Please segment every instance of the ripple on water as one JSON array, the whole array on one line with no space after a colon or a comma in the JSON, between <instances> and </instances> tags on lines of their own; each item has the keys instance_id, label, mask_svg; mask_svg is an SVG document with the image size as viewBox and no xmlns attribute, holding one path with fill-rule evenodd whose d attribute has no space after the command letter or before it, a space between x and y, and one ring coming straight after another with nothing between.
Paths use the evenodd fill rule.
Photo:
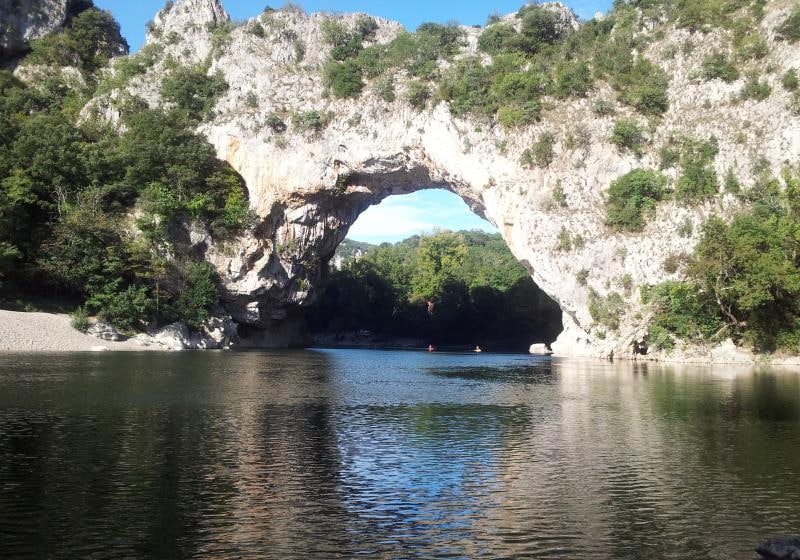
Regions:
<instances>
[{"instance_id":1,"label":"ripple on water","mask_svg":"<svg viewBox=\"0 0 800 560\"><path fill-rule=\"evenodd\" d=\"M751 558L752 545L766 534L797 531L800 527L800 455L800 377L767 372L720 376L713 370L542 360L525 356L457 355L398 352L331 351L216 354L0 358L0 541L10 558L513 558Z\"/></svg>"}]
</instances>

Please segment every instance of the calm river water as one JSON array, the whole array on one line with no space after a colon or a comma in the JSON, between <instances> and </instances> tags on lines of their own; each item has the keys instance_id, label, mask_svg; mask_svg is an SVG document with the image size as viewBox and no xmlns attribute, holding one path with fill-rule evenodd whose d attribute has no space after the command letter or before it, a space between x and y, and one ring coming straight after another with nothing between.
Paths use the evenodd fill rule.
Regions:
<instances>
[{"instance_id":1,"label":"calm river water","mask_svg":"<svg viewBox=\"0 0 800 560\"><path fill-rule=\"evenodd\" d=\"M754 546L763 536L800 531L800 374L726 368L690 368L541 359L514 355L467 355L341 350L288 352L0 356L0 558L144 558L282 559L385 558L752 559Z\"/></svg>"}]
</instances>

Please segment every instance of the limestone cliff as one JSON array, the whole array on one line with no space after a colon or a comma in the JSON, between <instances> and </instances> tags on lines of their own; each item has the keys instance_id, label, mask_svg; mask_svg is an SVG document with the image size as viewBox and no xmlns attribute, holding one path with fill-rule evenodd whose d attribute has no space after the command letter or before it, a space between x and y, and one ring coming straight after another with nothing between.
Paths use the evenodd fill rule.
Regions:
<instances>
[{"instance_id":1,"label":"limestone cliff","mask_svg":"<svg viewBox=\"0 0 800 560\"><path fill-rule=\"evenodd\" d=\"M57 30L65 23L73 6L79 3L72 0L0 0L0 60L13 56L25 50L32 40Z\"/></svg>"},{"instance_id":2,"label":"limestone cliff","mask_svg":"<svg viewBox=\"0 0 800 560\"><path fill-rule=\"evenodd\" d=\"M634 354L649 317L640 302L639 287L679 277L680 270L665 271L664 260L692 252L702 224L710 215L728 216L741 203L721 190L713 200L692 207L673 201L662 203L642 233L619 233L604 224L604 194L612 181L636 167L659 168L659 148L675 133L704 140L715 135L720 147L714 165L720 178L731 172L745 184L753 178L755 164L778 171L786 162L800 162L800 117L788 109L790 95L780 87L780 76L790 67L800 67L800 46L778 40L775 29L791 5L783 0L769 1L759 30L770 48L760 64L771 71L763 76L772 87L771 96L761 101L739 99L745 77L729 82L696 78L702 59L724 44L721 30L698 35L677 28L649 43L642 54L665 69L669 78L669 108L662 118L651 120L647 143L640 156L619 150L610 140L615 119L635 113L617 102L611 87L599 81L587 98L547 101L540 123L511 131L482 121L455 118L444 101L419 112L403 99L409 80L397 75L397 101L387 103L369 85L357 100L336 100L325 91L321 69L331 50L322 39L321 22L333 17L347 26L355 25L357 15L306 14L296 9L273 10L235 27L217 0L181 0L155 17L147 43L159 46L159 59L144 75L133 78L125 88L155 106L161 104L159 84L171 59L187 65L211 60L210 72L221 71L231 87L216 105L214 118L200 127L219 152L245 179L259 223L237 241L219 245L202 232L195 232L192 239L224 278L226 308L240 324L258 329L262 341L278 344L290 340L300 309L312 301L323 282L326 264L360 213L388 196L433 187L447 188L462 197L475 212L496 224L515 256L527 267L536 283L562 307L565 330L553 349L563 355L628 356ZM589 302L614 292L626 301L619 329L612 332L594 323ZM528 169L520 165L520 156L544 131L556 138L554 159L547 167ZM378 26L370 41L387 43L401 31L399 24L376 18ZM316 110L323 124L306 132L290 116ZM476 54L479 29L464 28L463 53ZM93 103L113 119L118 91ZM616 117L598 115L592 104L600 98L614 106ZM272 115L281 115L288 130L269 124ZM552 203L557 188L561 202Z\"/></svg>"}]
</instances>

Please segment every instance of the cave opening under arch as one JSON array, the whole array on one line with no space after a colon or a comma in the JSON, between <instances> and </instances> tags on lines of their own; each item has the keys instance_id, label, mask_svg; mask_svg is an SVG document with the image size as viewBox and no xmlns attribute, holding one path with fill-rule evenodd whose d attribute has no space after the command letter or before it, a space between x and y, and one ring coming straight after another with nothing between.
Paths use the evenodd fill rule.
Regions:
<instances>
[{"instance_id":1,"label":"cave opening under arch","mask_svg":"<svg viewBox=\"0 0 800 560\"><path fill-rule=\"evenodd\" d=\"M530 274L530 265L516 258L498 229L483 216L481 208L450 189L435 187L390 195L361 208L331 257L324 272L323 287L315 302L306 312L307 325L315 345L369 345L386 346L432 344L440 346L464 347L478 345L489 350L524 351L533 343L552 344L562 331L562 312L558 304L536 285Z\"/></svg>"}]
</instances>

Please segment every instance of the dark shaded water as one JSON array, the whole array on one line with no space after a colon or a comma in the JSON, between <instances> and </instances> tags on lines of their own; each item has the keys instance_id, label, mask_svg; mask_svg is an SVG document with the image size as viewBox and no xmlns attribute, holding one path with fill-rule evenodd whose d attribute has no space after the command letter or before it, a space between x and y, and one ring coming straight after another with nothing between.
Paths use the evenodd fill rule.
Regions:
<instances>
[{"instance_id":1,"label":"dark shaded water","mask_svg":"<svg viewBox=\"0 0 800 560\"><path fill-rule=\"evenodd\" d=\"M0 558L405 558L409 557L661 559L752 558L752 546L764 535L800 531L800 375L792 373L542 360L525 356L462 355L344 350L264 353L127 354L0 357Z\"/></svg>"}]
</instances>

